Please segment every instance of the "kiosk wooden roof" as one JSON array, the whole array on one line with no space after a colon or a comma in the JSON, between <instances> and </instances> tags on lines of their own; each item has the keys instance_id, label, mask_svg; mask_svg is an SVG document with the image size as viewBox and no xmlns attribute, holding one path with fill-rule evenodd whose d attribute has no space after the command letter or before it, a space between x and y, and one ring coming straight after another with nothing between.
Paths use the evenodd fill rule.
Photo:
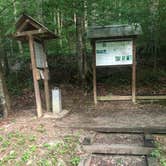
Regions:
<instances>
[{"instance_id":1,"label":"kiosk wooden roof","mask_svg":"<svg viewBox=\"0 0 166 166\"><path fill-rule=\"evenodd\" d=\"M46 40L58 38L58 37L55 33L51 31L46 27L42 24L37 21L31 17L27 15L23 14L18 20L16 24L16 34L15 32L14 37L18 40L23 41L27 41L28 39L27 35L33 35L33 36L41 39L42 40Z\"/></svg>"},{"instance_id":2,"label":"kiosk wooden roof","mask_svg":"<svg viewBox=\"0 0 166 166\"><path fill-rule=\"evenodd\" d=\"M93 39L110 38L122 38L129 37L133 38L141 34L142 34L142 30L140 24L136 24L130 25L125 24L123 25L116 25L100 26L93 26L88 28L87 35L89 39Z\"/></svg>"}]
</instances>

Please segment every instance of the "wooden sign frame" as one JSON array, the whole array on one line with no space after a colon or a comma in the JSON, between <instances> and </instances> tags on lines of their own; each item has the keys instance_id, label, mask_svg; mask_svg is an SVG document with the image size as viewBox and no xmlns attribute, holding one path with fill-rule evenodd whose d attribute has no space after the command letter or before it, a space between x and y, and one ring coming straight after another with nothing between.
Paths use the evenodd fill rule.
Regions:
<instances>
[{"instance_id":1,"label":"wooden sign frame","mask_svg":"<svg viewBox=\"0 0 166 166\"><path fill-rule=\"evenodd\" d=\"M97 101L100 100L104 101L111 100L132 100L133 103L136 103L136 100L164 100L166 99L166 95L143 96L137 96L136 93L136 38L140 35L142 34L142 29L140 24L132 24L130 25L124 24L120 25L115 25L97 26L93 26L88 28L87 35L91 42L93 50L93 89L94 103L97 104ZM102 41L100 40L105 41L119 41L119 40L123 41L128 40L132 41L133 53L132 76L132 94L129 96L97 96L96 79L96 41Z\"/></svg>"},{"instance_id":2,"label":"wooden sign frame","mask_svg":"<svg viewBox=\"0 0 166 166\"><path fill-rule=\"evenodd\" d=\"M94 102L96 106L98 100L132 100L133 103L136 103L136 50L135 39L131 38L125 39L127 38L124 38L120 39L114 39L106 40L111 42L118 41L132 41L132 50L133 54L132 55L133 63L130 65L125 65L127 66L131 66L132 64L132 95L130 96L97 96L97 92L96 77L96 42L99 41L98 39L94 40L92 40L93 56L93 90ZM117 66L116 64L115 66Z\"/></svg>"}]
</instances>

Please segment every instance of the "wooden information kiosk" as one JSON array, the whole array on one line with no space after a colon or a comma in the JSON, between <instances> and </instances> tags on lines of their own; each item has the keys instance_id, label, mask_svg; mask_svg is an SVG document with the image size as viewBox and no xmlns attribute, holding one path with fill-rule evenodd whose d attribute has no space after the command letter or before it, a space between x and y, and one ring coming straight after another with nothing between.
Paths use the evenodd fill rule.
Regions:
<instances>
[{"instance_id":1,"label":"wooden information kiosk","mask_svg":"<svg viewBox=\"0 0 166 166\"><path fill-rule=\"evenodd\" d=\"M93 49L93 86L94 100L95 104L97 104L97 100L132 100L135 104L136 100L136 46L135 41L136 37L142 33L141 26L138 24L134 25L120 25L106 26L102 26L90 27L88 30L88 37L91 41ZM105 66L122 66L124 65L128 65L132 66L132 95L130 96L97 96L96 79L96 67Z\"/></svg>"},{"instance_id":2,"label":"wooden information kiosk","mask_svg":"<svg viewBox=\"0 0 166 166\"><path fill-rule=\"evenodd\" d=\"M36 102L37 112L37 116L40 117L42 116L42 103L40 93L39 83L38 81L42 79L44 83L45 98L46 102L46 107L47 111L50 111L50 98L48 81L49 77L48 74L49 72L47 62L46 54L44 46L44 41L47 40L58 38L58 36L52 32L46 27L31 17L26 15L22 15L18 20L16 24L16 32L14 35L14 37L22 42L29 42L30 53L31 59L34 86Z\"/></svg>"}]
</instances>

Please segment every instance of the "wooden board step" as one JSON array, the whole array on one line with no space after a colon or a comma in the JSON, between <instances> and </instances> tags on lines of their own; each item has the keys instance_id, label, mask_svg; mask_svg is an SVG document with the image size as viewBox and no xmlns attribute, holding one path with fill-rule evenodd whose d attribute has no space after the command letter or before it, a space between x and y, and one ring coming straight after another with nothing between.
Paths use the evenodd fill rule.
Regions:
<instances>
[{"instance_id":1,"label":"wooden board step","mask_svg":"<svg viewBox=\"0 0 166 166\"><path fill-rule=\"evenodd\" d=\"M94 145L89 145L83 146L84 150L88 152L88 153L97 154L101 154L118 155L149 155L153 150L153 148L151 147L147 147L135 145L131 145L117 144L107 145L109 144L92 144Z\"/></svg>"}]
</instances>

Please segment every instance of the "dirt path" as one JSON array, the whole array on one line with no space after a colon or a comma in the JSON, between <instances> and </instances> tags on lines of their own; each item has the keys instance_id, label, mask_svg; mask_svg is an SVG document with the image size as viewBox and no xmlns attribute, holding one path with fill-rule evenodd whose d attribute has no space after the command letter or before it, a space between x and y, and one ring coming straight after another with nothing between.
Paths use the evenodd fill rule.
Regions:
<instances>
[{"instance_id":1,"label":"dirt path","mask_svg":"<svg viewBox=\"0 0 166 166\"><path fill-rule=\"evenodd\" d=\"M101 102L95 108L93 102L91 94L84 94L79 88L68 87L67 90L62 88L62 100L63 108L70 111L68 115L61 119L45 118L36 119L36 112L34 106L26 104L29 108L26 110L22 102L18 101L16 105L17 107L7 120L0 120L0 165L6 166L11 165L40 165L44 164L51 165L56 165L60 163L69 166L77 166L81 158L87 157L88 153L82 148L82 143L85 137L93 138L98 143L102 143L104 142L110 144L126 143L132 145L136 143L141 146L142 137L133 134L132 139L128 134L116 135L116 134L106 137L103 135L96 135L96 132L91 130L81 129L88 127L103 127L116 129L121 127L134 129L139 127L144 128L148 127L165 128L166 126L166 107L156 104L137 104L135 105L130 102ZM102 159L97 155L92 155L93 159L91 165L101 166L101 162L105 166L107 166L106 163L118 166L129 166L140 163L144 166L145 160L144 156L124 156L115 155L110 157L105 155Z\"/></svg>"}]
</instances>

